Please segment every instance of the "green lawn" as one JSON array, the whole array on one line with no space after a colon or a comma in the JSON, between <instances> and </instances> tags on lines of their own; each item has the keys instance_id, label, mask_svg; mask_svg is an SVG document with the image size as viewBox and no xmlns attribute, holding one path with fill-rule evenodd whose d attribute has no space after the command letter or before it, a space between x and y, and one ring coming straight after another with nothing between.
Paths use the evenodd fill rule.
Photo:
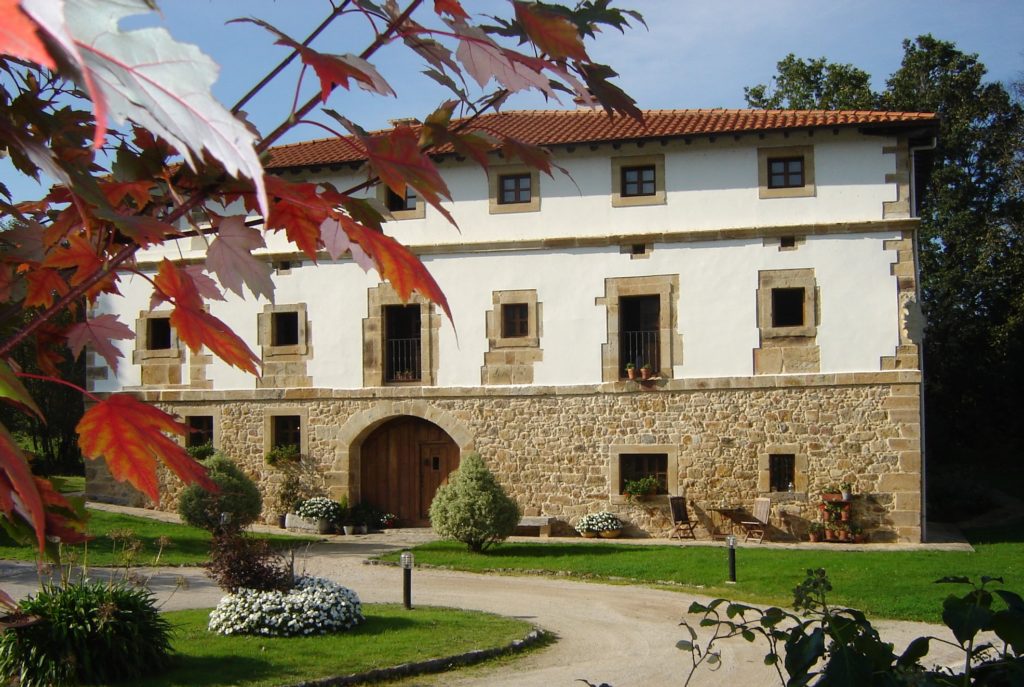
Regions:
<instances>
[{"instance_id":1,"label":"green lawn","mask_svg":"<svg viewBox=\"0 0 1024 687\"><path fill-rule=\"evenodd\" d=\"M86 545L79 547L66 547L77 553L78 562L85 562L91 566L115 566L123 564L122 544L116 544L110 533L130 533L141 542L141 547L134 560L135 565L152 565L160 548L160 542L163 537L168 541L160 555L159 564L172 566L199 565L206 561L210 548L210 534L203 530L183 525L127 515L89 509L90 516L87 531L95 538ZM34 547L16 545L0 531L0 559L34 561L37 553ZM284 547L299 546L317 539L276 535L260 535L256 536L268 538Z\"/></svg>"},{"instance_id":2,"label":"green lawn","mask_svg":"<svg viewBox=\"0 0 1024 687\"><path fill-rule=\"evenodd\" d=\"M727 553L724 547L696 546L642 546L618 544L505 544L483 554L469 554L464 546L450 542L435 542L415 548L416 563L479 572L499 570L521 573L554 572L592 579L633 581L649 584L665 582L684 586L687 591L745 601L788 606L792 602L791 590L803 580L806 569L822 567L827 570L834 588L831 598L834 603L860 608L873 617L940 622L941 602L954 589L932 582L946 575L966 575L976 579L982 575L1005 577L1007 588L1024 594L1024 521L995 530L969 532L976 552L919 551L852 551L841 548L792 550L746 547L737 549L737 585L727 585Z\"/></svg>"},{"instance_id":3,"label":"green lawn","mask_svg":"<svg viewBox=\"0 0 1024 687\"><path fill-rule=\"evenodd\" d=\"M173 646L178 657L175 666L150 679L132 682L139 687L206 687L225 686L250 687L292 684L462 653L472 650L504 646L527 635L533 626L524 621L472 611L419 607L408 612L399 605L364 604L365 622L350 632L312 637L272 638L245 636L229 637L209 633L206 628L210 609L172 612L165 614L175 627Z\"/></svg>"},{"instance_id":4,"label":"green lawn","mask_svg":"<svg viewBox=\"0 0 1024 687\"><path fill-rule=\"evenodd\" d=\"M85 477L81 475L54 475L49 478L56 490L62 493L67 493L84 492L85 488Z\"/></svg>"}]
</instances>

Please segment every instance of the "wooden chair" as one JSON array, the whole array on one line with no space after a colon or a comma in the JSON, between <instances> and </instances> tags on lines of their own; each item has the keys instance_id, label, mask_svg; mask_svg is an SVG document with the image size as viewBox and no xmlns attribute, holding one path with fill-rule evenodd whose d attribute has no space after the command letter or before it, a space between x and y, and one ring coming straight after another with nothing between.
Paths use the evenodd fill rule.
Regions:
<instances>
[{"instance_id":1,"label":"wooden chair","mask_svg":"<svg viewBox=\"0 0 1024 687\"><path fill-rule=\"evenodd\" d=\"M681 496L674 496L669 498L669 501L673 523L673 526L669 536L670 539L677 537L681 539L687 537L695 540L696 538L693 530L694 524L690 519L687 508L686 498Z\"/></svg>"},{"instance_id":2,"label":"wooden chair","mask_svg":"<svg viewBox=\"0 0 1024 687\"><path fill-rule=\"evenodd\" d=\"M769 530L770 526L769 522L770 518L771 500L768 498L755 498L754 503L752 517L741 521L740 525L744 529L746 536L744 541L748 541L752 538L757 538L757 542L760 543L766 539L770 539Z\"/></svg>"}]
</instances>

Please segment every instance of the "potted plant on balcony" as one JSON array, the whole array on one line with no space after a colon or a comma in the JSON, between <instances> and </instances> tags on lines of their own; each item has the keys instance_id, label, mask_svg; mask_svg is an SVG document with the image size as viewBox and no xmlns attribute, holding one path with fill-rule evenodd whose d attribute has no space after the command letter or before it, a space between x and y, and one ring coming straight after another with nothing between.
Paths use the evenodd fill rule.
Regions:
<instances>
[{"instance_id":1,"label":"potted plant on balcony","mask_svg":"<svg viewBox=\"0 0 1024 687\"><path fill-rule=\"evenodd\" d=\"M820 522L812 522L808 528L808 535L809 541L813 543L821 541L825 531L825 525Z\"/></svg>"},{"instance_id":2,"label":"potted plant on balcony","mask_svg":"<svg viewBox=\"0 0 1024 687\"><path fill-rule=\"evenodd\" d=\"M660 485L658 479L652 475L648 475L634 480L626 480L623 487L622 493L626 496L628 501L632 502L646 499L656 494L659 490Z\"/></svg>"},{"instance_id":3,"label":"potted plant on balcony","mask_svg":"<svg viewBox=\"0 0 1024 687\"><path fill-rule=\"evenodd\" d=\"M288 466L284 471L284 476L276 495L276 505L279 527L286 528L287 513L293 513L304 497L299 472L292 466Z\"/></svg>"},{"instance_id":4,"label":"potted plant on balcony","mask_svg":"<svg viewBox=\"0 0 1024 687\"><path fill-rule=\"evenodd\" d=\"M645 380L650 379L653 373L653 366L649 363L645 363L641 368L641 379Z\"/></svg>"},{"instance_id":5,"label":"potted plant on balcony","mask_svg":"<svg viewBox=\"0 0 1024 687\"><path fill-rule=\"evenodd\" d=\"M630 362L625 365L626 374L629 380L634 380L636 376L636 367L634 363Z\"/></svg>"},{"instance_id":6,"label":"potted plant on balcony","mask_svg":"<svg viewBox=\"0 0 1024 687\"><path fill-rule=\"evenodd\" d=\"M841 495L841 499L844 501L849 501L852 497L852 491L853 485L849 482L842 482L839 487Z\"/></svg>"}]
</instances>

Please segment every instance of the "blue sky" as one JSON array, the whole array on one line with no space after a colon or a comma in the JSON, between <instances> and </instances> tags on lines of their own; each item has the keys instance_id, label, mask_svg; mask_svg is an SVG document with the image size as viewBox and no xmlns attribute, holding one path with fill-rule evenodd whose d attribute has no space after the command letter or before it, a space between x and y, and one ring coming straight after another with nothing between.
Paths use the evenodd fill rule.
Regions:
<instances>
[{"instance_id":1,"label":"blue sky","mask_svg":"<svg viewBox=\"0 0 1024 687\"><path fill-rule=\"evenodd\" d=\"M594 58L612 65L621 74L617 82L646 109L744 107L743 87L768 81L775 72L775 63L790 52L809 58L824 56L833 61L851 63L871 73L877 90L900 64L903 39L926 33L954 42L964 52L976 52L989 69L989 79L1007 82L1024 79L1024 3L1019 0L858 0L850 2L795 0L743 0L728 3L684 0L617 0L616 4L642 11L650 29L636 28L623 35L612 29L587 46ZM299 40L320 21L330 6L323 0L163 0L162 15L147 23L163 24L180 41L195 43L222 66L214 94L229 107L287 53L264 30L250 24L224 24L229 19L244 16L261 17ZM374 62L399 95L394 99L336 90L328 104L366 128L382 128L390 118L425 115L446 98L445 91L417 73L422 65L402 45L388 45ZM297 71L292 70L246 108L252 121L266 133L286 115L293 96ZM313 45L323 52L358 53L366 44L365 32L352 29L361 20L342 18ZM22 179L3 161L0 177L18 200L39 197L44 190ZM472 11L508 15L505 0L464 0L462 4ZM284 142L321 137L327 133L314 126L299 126ZM551 107L537 96L513 97L507 108ZM315 79L307 76L302 96L315 92Z\"/></svg>"}]
</instances>

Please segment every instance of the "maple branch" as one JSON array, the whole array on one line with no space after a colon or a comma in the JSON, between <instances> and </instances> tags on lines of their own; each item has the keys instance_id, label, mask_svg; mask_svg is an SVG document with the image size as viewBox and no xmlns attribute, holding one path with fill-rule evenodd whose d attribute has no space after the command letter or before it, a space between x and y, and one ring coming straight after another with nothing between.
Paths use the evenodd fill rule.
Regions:
<instances>
[{"instance_id":1,"label":"maple branch","mask_svg":"<svg viewBox=\"0 0 1024 687\"><path fill-rule=\"evenodd\" d=\"M15 376L22 378L31 379L63 385L79 392L86 396L93 401L99 403L101 399L87 390L71 382L55 377L23 372L15 372Z\"/></svg>"},{"instance_id":2,"label":"maple branch","mask_svg":"<svg viewBox=\"0 0 1024 687\"><path fill-rule=\"evenodd\" d=\"M272 80L299 55L299 49L293 49L290 55L284 59L234 105L231 109L232 114L237 114L244 105ZM330 15L302 41L301 46L306 47L339 16L344 12L346 7L350 4L352 0L344 0L341 5L335 7Z\"/></svg>"},{"instance_id":3,"label":"maple branch","mask_svg":"<svg viewBox=\"0 0 1024 687\"><path fill-rule=\"evenodd\" d=\"M312 97L298 110L290 114L288 118L258 143L255 147L257 154L262 153L294 126L297 120L302 119L314 109L321 100L321 95L317 94ZM383 32L378 34L374 40L359 56L362 60L367 60L389 40L392 33L396 32L399 26L404 23L421 4L423 0L412 0L403 12L392 21L388 25Z\"/></svg>"}]
</instances>

